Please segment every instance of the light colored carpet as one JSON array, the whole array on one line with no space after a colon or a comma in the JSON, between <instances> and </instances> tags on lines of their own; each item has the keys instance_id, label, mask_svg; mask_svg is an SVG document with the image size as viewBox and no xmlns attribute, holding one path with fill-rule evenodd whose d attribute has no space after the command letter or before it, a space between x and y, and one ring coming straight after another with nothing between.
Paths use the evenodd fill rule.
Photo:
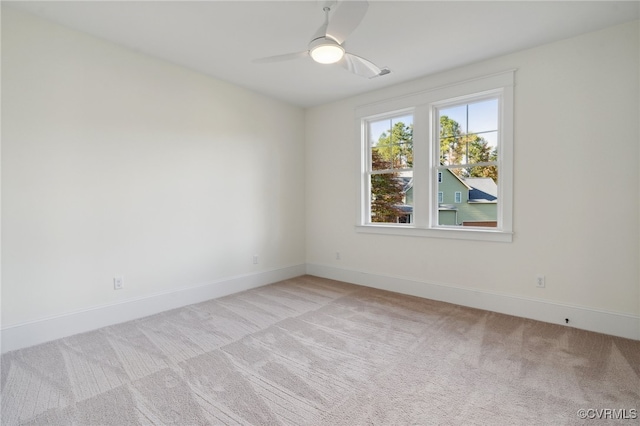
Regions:
<instances>
[{"instance_id":1,"label":"light colored carpet","mask_svg":"<svg viewBox=\"0 0 640 426\"><path fill-rule=\"evenodd\" d=\"M3 355L1 364L2 424L109 425L150 424L182 425L233 424L258 425L397 425L406 424L487 425L605 424L610 423L639 424L632 418L640 407L640 342L347 284L309 276L305 276ZM587 415L597 420L583 420L577 415L580 409L590 410Z\"/></svg>"}]
</instances>

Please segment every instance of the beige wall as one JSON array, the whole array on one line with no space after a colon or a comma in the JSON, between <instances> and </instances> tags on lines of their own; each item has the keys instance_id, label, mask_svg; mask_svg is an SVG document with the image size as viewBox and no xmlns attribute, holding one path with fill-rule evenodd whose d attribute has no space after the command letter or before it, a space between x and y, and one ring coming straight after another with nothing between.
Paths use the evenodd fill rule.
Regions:
<instances>
[{"instance_id":1,"label":"beige wall","mask_svg":"<svg viewBox=\"0 0 640 426\"><path fill-rule=\"evenodd\" d=\"M639 274L639 174L639 41L638 21L453 70L386 89L307 110L307 265L316 265L315 270L332 270L334 276L350 276L346 271L365 272L373 276L405 278L417 286L464 289L472 300L476 291L631 315L640 315ZM363 234L355 232L359 176L359 143L353 110L358 106L516 68L515 113L514 239L512 243L484 242ZM546 289L535 288L536 274L546 274Z\"/></svg>"},{"instance_id":2,"label":"beige wall","mask_svg":"<svg viewBox=\"0 0 640 426\"><path fill-rule=\"evenodd\" d=\"M303 110L64 28L5 7L2 12L2 327L204 284L229 277L300 264L304 264L304 154L304 114ZM112 280L115 275L124 275L126 289L114 292ZM253 265L253 254L259 255L259 265Z\"/></svg>"}]
</instances>

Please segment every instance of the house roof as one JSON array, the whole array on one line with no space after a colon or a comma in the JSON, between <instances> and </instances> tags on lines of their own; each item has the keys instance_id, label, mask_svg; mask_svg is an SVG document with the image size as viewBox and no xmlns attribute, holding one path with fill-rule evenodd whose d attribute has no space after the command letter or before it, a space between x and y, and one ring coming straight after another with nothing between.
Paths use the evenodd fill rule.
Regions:
<instances>
[{"instance_id":1,"label":"house roof","mask_svg":"<svg viewBox=\"0 0 640 426\"><path fill-rule=\"evenodd\" d=\"M403 188L402 192L405 193L410 189L413 187L413 178L411 177L400 177L399 179L401 180L403 184Z\"/></svg>"},{"instance_id":2,"label":"house roof","mask_svg":"<svg viewBox=\"0 0 640 426\"><path fill-rule=\"evenodd\" d=\"M461 183L470 190L472 189L465 181L465 180L454 173L449 169L446 169L447 173L448 172Z\"/></svg>"},{"instance_id":3,"label":"house roof","mask_svg":"<svg viewBox=\"0 0 640 426\"><path fill-rule=\"evenodd\" d=\"M457 176L449 170L447 169L448 172L466 187L469 191L469 197L468 202L474 203L489 202L496 202L498 194L498 190L497 185L492 178L461 178ZM405 177L399 177L403 184L403 194L413 187L413 178Z\"/></svg>"},{"instance_id":4,"label":"house roof","mask_svg":"<svg viewBox=\"0 0 640 426\"><path fill-rule=\"evenodd\" d=\"M498 192L497 184L495 182L492 178L467 178L463 181L471 188L469 191L469 202L492 202L497 200Z\"/></svg>"}]
</instances>

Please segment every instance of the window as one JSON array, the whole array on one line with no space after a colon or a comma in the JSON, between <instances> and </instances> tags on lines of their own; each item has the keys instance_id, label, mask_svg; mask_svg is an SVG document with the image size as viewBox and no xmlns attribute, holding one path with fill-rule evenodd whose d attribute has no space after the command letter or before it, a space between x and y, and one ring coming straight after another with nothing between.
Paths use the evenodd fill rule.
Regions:
<instances>
[{"instance_id":1,"label":"window","mask_svg":"<svg viewBox=\"0 0 640 426\"><path fill-rule=\"evenodd\" d=\"M434 222L441 226L497 227L498 221L498 166L499 114L500 98L496 92L488 95L471 96L461 100L445 101L434 106L433 128L437 129L434 160L433 167L438 171L438 189L454 191L454 204L461 204L455 207L455 218L447 211L434 204L433 212ZM440 177L446 171L450 177L445 184ZM463 203L462 191L468 195Z\"/></svg>"},{"instance_id":2,"label":"window","mask_svg":"<svg viewBox=\"0 0 640 426\"><path fill-rule=\"evenodd\" d=\"M513 112L513 83L515 70L497 74L360 107L355 111L362 142L361 173L361 194L357 230L361 232L497 241L512 241Z\"/></svg>"},{"instance_id":3,"label":"window","mask_svg":"<svg viewBox=\"0 0 640 426\"><path fill-rule=\"evenodd\" d=\"M413 172L413 116L409 112L397 115L367 120L367 166L368 204L368 223L411 223L413 208L412 192Z\"/></svg>"}]
</instances>

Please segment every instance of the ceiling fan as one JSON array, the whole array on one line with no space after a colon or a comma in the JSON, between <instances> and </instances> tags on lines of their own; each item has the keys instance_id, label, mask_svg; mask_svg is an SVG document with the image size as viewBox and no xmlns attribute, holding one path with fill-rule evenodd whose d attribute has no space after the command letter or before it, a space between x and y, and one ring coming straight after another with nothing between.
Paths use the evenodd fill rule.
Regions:
<instances>
[{"instance_id":1,"label":"ceiling fan","mask_svg":"<svg viewBox=\"0 0 640 426\"><path fill-rule=\"evenodd\" d=\"M368 1L342 1L333 14L332 19L328 18L334 1L325 2L323 9L325 16L325 22L316 32L308 45L308 49L304 51L268 57L254 60L253 63L271 63L310 57L315 61L322 64L337 64L357 75L368 78L373 78L391 73L388 68L380 68L368 60L350 53L345 50L344 44L346 39L359 25L367 12L368 6Z\"/></svg>"}]
</instances>

